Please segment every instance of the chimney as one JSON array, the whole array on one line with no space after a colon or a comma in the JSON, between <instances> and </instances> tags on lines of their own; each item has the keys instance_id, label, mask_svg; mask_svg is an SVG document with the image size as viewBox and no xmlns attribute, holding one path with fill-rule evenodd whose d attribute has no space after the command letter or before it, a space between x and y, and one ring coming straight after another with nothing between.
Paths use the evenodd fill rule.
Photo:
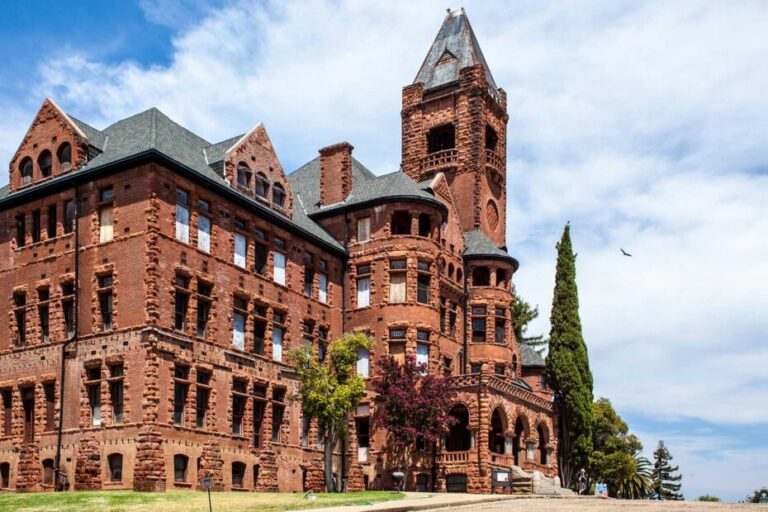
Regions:
<instances>
[{"instance_id":1,"label":"chimney","mask_svg":"<svg viewBox=\"0 0 768 512\"><path fill-rule=\"evenodd\" d=\"M320 149L320 205L325 206L341 202L347 198L352 188L352 156L353 146L347 142L342 142Z\"/></svg>"}]
</instances>

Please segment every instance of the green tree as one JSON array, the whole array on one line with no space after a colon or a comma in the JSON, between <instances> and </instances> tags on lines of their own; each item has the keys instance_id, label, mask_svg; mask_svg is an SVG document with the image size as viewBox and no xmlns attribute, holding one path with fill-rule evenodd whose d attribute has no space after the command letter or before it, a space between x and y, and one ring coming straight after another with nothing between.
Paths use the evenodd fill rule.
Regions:
<instances>
[{"instance_id":1,"label":"green tree","mask_svg":"<svg viewBox=\"0 0 768 512\"><path fill-rule=\"evenodd\" d=\"M716 496L707 494L707 495L698 496L697 501L704 502L721 502L720 498Z\"/></svg>"},{"instance_id":2,"label":"green tree","mask_svg":"<svg viewBox=\"0 0 768 512\"><path fill-rule=\"evenodd\" d=\"M560 424L559 452L561 479L564 486L570 487L573 475L579 468L587 466L592 448L592 422L593 380L589 365L587 350L583 339L579 313L578 294L575 277L575 255L572 250L570 235L570 226L566 225L561 239L557 247L558 254L555 281L547 362L547 381L553 389L558 409Z\"/></svg>"},{"instance_id":3,"label":"green tree","mask_svg":"<svg viewBox=\"0 0 768 512\"><path fill-rule=\"evenodd\" d=\"M299 395L301 399L304 413L317 420L318 430L324 444L324 465L326 492L335 492L332 463L333 448L346 434L348 414L358 405L365 392L365 381L355 372L358 351L369 348L370 342L363 333L347 334L332 342L325 361L319 361L310 350L300 349L292 351L292 357L296 364L296 369L300 383Z\"/></svg>"},{"instance_id":4,"label":"green tree","mask_svg":"<svg viewBox=\"0 0 768 512\"><path fill-rule=\"evenodd\" d=\"M627 425L615 410L608 399L600 397L593 405L593 450L589 458L589 476L591 481L607 483L610 496L632 499L643 498L651 492L651 479L650 462L639 455L642 449L642 444L636 436L629 433Z\"/></svg>"},{"instance_id":5,"label":"green tree","mask_svg":"<svg viewBox=\"0 0 768 512\"><path fill-rule=\"evenodd\" d=\"M527 333L529 323L538 318L539 314L538 306L532 306L518 293L516 289L513 289L513 329L517 343L524 343L534 348L541 355L546 348L548 342L543 335L532 336Z\"/></svg>"},{"instance_id":6,"label":"green tree","mask_svg":"<svg viewBox=\"0 0 768 512\"><path fill-rule=\"evenodd\" d=\"M659 441L658 447L654 452L654 464L653 481L654 491L658 499L667 500L682 500L683 496L679 491L681 487L680 482L683 475L677 474L680 467L671 465L672 455L666 447L663 441Z\"/></svg>"},{"instance_id":7,"label":"green tree","mask_svg":"<svg viewBox=\"0 0 768 512\"><path fill-rule=\"evenodd\" d=\"M752 495L746 497L746 503L768 503L768 488L763 488L754 491Z\"/></svg>"}]
</instances>

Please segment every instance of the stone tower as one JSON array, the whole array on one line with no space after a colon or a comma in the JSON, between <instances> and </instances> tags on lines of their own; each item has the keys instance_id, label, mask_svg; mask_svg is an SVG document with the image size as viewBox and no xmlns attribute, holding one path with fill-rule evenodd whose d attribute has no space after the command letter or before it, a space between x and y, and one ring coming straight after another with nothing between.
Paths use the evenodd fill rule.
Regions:
<instances>
[{"instance_id":1,"label":"stone tower","mask_svg":"<svg viewBox=\"0 0 768 512\"><path fill-rule=\"evenodd\" d=\"M479 229L497 246L505 246L506 204L506 93L495 83L464 10L449 12L413 83L402 90L402 170L417 182L431 179L438 171L445 174L456 202L463 229L467 231Z\"/></svg>"}]
</instances>

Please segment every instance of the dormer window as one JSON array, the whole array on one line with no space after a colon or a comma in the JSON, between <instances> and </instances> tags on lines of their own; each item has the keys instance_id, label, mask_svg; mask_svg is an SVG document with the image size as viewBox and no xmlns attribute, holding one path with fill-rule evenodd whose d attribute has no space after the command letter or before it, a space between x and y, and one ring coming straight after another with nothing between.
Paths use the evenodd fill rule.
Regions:
<instances>
[{"instance_id":1,"label":"dormer window","mask_svg":"<svg viewBox=\"0 0 768 512\"><path fill-rule=\"evenodd\" d=\"M72 161L72 153L71 144L64 142L59 148L57 152L57 156L59 164L60 172L65 172L71 169Z\"/></svg>"},{"instance_id":2,"label":"dormer window","mask_svg":"<svg viewBox=\"0 0 768 512\"><path fill-rule=\"evenodd\" d=\"M251 179L252 174L251 171L246 164L242 162L237 165L237 182L238 186L246 189L250 189Z\"/></svg>"},{"instance_id":3,"label":"dormer window","mask_svg":"<svg viewBox=\"0 0 768 512\"><path fill-rule=\"evenodd\" d=\"M272 200L274 205L281 208L284 207L286 196L285 190L281 184L275 183L273 187L273 191Z\"/></svg>"},{"instance_id":4,"label":"dormer window","mask_svg":"<svg viewBox=\"0 0 768 512\"><path fill-rule=\"evenodd\" d=\"M263 173L260 172L256 174L255 181L255 192L257 196L267 199L269 190L269 181Z\"/></svg>"},{"instance_id":5,"label":"dormer window","mask_svg":"<svg viewBox=\"0 0 768 512\"><path fill-rule=\"evenodd\" d=\"M38 156L38 164L43 178L51 177L52 172L52 156L49 150L45 150Z\"/></svg>"},{"instance_id":6,"label":"dormer window","mask_svg":"<svg viewBox=\"0 0 768 512\"><path fill-rule=\"evenodd\" d=\"M27 185L31 183L33 179L33 163L31 157L27 157L22 160L19 167L21 176L21 185Z\"/></svg>"}]
</instances>

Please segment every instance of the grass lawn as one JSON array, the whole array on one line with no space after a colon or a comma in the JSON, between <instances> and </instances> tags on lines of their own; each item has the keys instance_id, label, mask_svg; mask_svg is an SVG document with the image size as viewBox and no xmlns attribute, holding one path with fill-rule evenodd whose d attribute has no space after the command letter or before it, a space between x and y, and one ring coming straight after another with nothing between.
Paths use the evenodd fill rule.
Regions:
<instances>
[{"instance_id":1,"label":"grass lawn","mask_svg":"<svg viewBox=\"0 0 768 512\"><path fill-rule=\"evenodd\" d=\"M208 493L191 491L177 491L162 493L148 493L125 491L95 491L88 492L0 494L0 511L5 512L146 512L151 511L174 512L208 512ZM277 493L221 492L210 493L214 512L244 512L248 511L271 512L329 506L362 504L401 499L403 494L395 492L372 491L354 493L318 494L315 501L304 500L302 494Z\"/></svg>"}]
</instances>

